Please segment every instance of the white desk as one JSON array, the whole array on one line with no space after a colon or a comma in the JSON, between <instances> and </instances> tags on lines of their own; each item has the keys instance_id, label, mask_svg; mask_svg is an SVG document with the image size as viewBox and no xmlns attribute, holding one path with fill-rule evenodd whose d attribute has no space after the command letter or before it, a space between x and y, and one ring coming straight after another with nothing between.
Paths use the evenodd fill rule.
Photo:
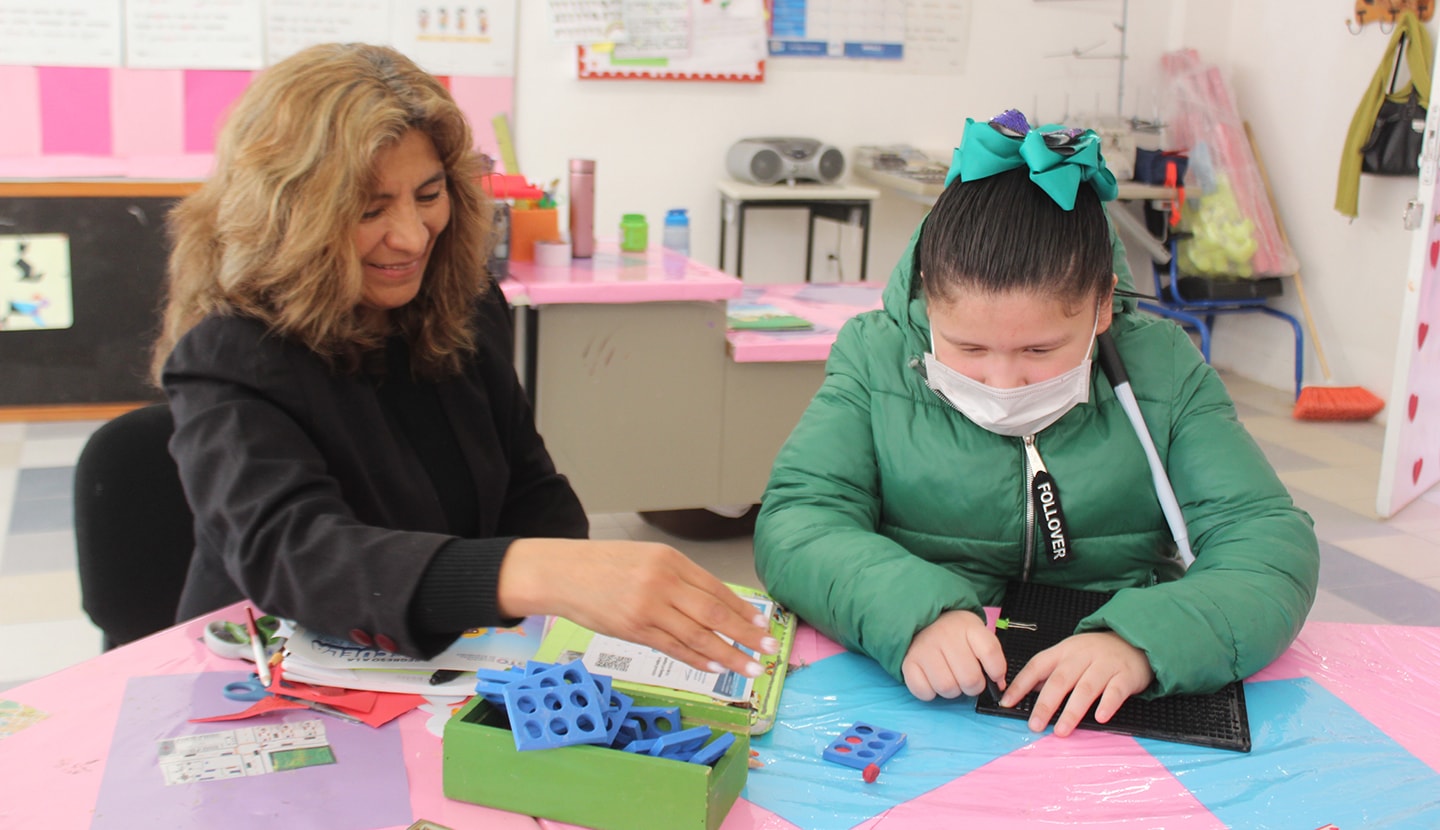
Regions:
<instances>
[{"instance_id":1,"label":"white desk","mask_svg":"<svg viewBox=\"0 0 1440 830\"><path fill-rule=\"evenodd\" d=\"M805 280L809 281L814 248L815 219L819 217L838 222L858 224L861 230L860 280L866 280L871 202L881 194L875 188L845 185L826 185L811 183L760 185L724 180L717 183L721 198L721 208L719 268L725 270L728 229L732 221L736 227L735 276L742 277L745 218L747 210L759 208L786 208L806 210L808 215L805 267Z\"/></svg>"}]
</instances>

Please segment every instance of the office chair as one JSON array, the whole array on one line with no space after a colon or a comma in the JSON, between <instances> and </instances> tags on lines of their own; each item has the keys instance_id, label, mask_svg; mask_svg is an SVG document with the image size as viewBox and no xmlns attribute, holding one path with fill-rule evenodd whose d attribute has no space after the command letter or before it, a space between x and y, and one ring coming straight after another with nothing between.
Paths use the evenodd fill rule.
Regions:
<instances>
[{"instance_id":1,"label":"office chair","mask_svg":"<svg viewBox=\"0 0 1440 830\"><path fill-rule=\"evenodd\" d=\"M172 625L194 546L193 519L167 446L174 424L168 405L161 403L138 408L110 420L92 434L77 460L74 483L74 528L83 609L103 633L106 651Z\"/></svg>"}]
</instances>

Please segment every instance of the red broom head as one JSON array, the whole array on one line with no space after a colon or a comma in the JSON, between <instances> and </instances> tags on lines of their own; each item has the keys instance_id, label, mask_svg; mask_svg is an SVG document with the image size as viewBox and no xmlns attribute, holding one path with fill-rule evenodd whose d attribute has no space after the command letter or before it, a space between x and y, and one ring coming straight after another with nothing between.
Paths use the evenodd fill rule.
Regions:
<instances>
[{"instance_id":1,"label":"red broom head","mask_svg":"<svg viewBox=\"0 0 1440 830\"><path fill-rule=\"evenodd\" d=\"M1295 419L1319 421L1361 421L1370 419L1384 408L1384 401L1362 387L1304 387L1292 413Z\"/></svg>"}]
</instances>

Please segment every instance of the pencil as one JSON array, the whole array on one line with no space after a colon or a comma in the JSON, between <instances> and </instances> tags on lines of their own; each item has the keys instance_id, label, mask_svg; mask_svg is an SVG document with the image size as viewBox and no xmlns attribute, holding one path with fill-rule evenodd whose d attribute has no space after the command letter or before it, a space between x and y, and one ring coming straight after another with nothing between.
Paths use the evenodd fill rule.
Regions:
<instances>
[{"instance_id":1,"label":"pencil","mask_svg":"<svg viewBox=\"0 0 1440 830\"><path fill-rule=\"evenodd\" d=\"M268 688L271 683L271 674L265 652L265 647L259 633L255 620L252 608L246 607L247 619L247 630L250 640L259 678L264 686Z\"/></svg>"}]
</instances>

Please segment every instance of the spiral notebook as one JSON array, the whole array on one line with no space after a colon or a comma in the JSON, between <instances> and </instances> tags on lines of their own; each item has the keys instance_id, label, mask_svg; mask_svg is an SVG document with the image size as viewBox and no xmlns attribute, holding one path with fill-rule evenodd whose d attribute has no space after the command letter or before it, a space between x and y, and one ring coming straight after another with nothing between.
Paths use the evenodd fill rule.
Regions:
<instances>
[{"instance_id":1,"label":"spiral notebook","mask_svg":"<svg viewBox=\"0 0 1440 830\"><path fill-rule=\"evenodd\" d=\"M1077 728L1095 730L1243 752L1250 752L1251 740L1243 686L1238 680L1211 694L1170 696L1149 700L1131 697L1107 724L1095 721L1093 707ZM1003 600L999 617L1013 623L1033 623L1034 630L1009 627L995 631L1007 658L1007 686L1031 657L1072 634L1079 621L1097 611L1112 595L1033 583L1010 582ZM976 712L1027 720L1039 694L1034 691L1014 707L1005 710L987 693L980 694L976 702Z\"/></svg>"}]
</instances>

